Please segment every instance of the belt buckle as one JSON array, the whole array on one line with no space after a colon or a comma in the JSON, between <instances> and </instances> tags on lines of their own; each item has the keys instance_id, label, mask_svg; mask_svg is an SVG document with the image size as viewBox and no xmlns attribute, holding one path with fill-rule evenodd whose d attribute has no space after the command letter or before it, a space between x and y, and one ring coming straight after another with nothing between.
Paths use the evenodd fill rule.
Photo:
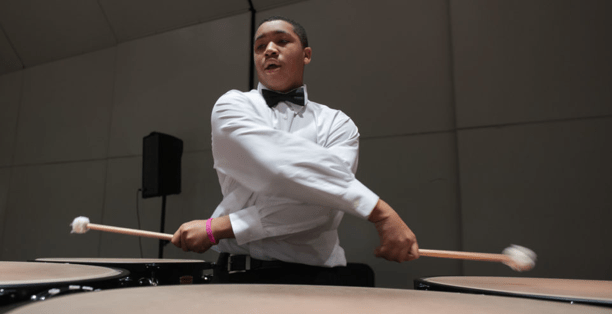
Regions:
<instances>
[{"instance_id":1,"label":"belt buckle","mask_svg":"<svg viewBox=\"0 0 612 314\"><path fill-rule=\"evenodd\" d=\"M228 258L227 265L227 269L229 274L236 273L245 272L251 269L251 257L248 255L240 255L230 254ZM243 267L233 267L233 264L244 264ZM238 260L243 259L243 262Z\"/></svg>"}]
</instances>

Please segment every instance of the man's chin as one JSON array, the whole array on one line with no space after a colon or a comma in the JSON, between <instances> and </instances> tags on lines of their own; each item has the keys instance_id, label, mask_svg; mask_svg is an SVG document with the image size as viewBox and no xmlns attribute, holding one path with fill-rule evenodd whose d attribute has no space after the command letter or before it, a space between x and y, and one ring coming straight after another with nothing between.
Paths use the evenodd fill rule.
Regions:
<instances>
[{"instance_id":1,"label":"man's chin","mask_svg":"<svg viewBox=\"0 0 612 314\"><path fill-rule=\"evenodd\" d=\"M263 85L268 89L279 92L286 92L291 90L292 88L293 90L292 85L288 84L285 82L279 82L273 83L275 82L261 82L262 84Z\"/></svg>"}]
</instances>

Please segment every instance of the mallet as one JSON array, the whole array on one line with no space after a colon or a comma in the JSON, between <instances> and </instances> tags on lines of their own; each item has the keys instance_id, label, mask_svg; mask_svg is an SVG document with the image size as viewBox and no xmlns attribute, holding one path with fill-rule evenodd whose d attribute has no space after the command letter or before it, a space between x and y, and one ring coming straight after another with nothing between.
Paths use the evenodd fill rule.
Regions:
<instances>
[{"instance_id":1,"label":"mallet","mask_svg":"<svg viewBox=\"0 0 612 314\"><path fill-rule=\"evenodd\" d=\"M519 272L531 270L535 265L536 255L531 249L516 245L512 245L503 250L502 254L479 253L465 252L451 251L433 250L419 249L420 256L444 258L459 259L479 261L500 262L510 267L514 270Z\"/></svg>"},{"instance_id":2,"label":"mallet","mask_svg":"<svg viewBox=\"0 0 612 314\"><path fill-rule=\"evenodd\" d=\"M536 254L532 251L526 248L516 245L504 249L503 254L477 253L465 252L419 249L420 256L443 258L459 259L479 261L500 262L507 265L516 271L526 271L531 269L535 266ZM80 216L74 219L71 224L72 228L72 233L84 233L91 229L100 231L117 233L129 235L153 238L170 241L174 235L127 228L116 227L90 223L89 218Z\"/></svg>"},{"instance_id":3,"label":"mallet","mask_svg":"<svg viewBox=\"0 0 612 314\"><path fill-rule=\"evenodd\" d=\"M86 217L82 216L75 218L71 224L72 228L71 233L84 233L91 229L100 231L116 233L137 236L160 239L170 241L174 235L169 234L147 231L140 230L127 228L116 227L103 225L90 223L90 220Z\"/></svg>"}]
</instances>

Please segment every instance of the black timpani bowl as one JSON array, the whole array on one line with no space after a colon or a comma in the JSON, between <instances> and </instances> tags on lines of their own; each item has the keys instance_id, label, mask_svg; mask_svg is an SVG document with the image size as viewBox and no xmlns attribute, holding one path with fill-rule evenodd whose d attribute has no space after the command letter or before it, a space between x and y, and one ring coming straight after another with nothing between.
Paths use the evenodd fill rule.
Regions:
<instances>
[{"instance_id":1,"label":"black timpani bowl","mask_svg":"<svg viewBox=\"0 0 612 314\"><path fill-rule=\"evenodd\" d=\"M82 265L74 265L47 263L17 262L0 262L0 308L11 304L31 300L43 300L52 296L68 293L90 291L120 287L124 284L122 280L130 275L128 270Z\"/></svg>"},{"instance_id":2,"label":"black timpani bowl","mask_svg":"<svg viewBox=\"0 0 612 314\"><path fill-rule=\"evenodd\" d=\"M206 283L207 279L203 274L205 270L212 269L213 264L202 260L180 259L150 259L128 258L37 258L35 262L44 262L63 263L87 265L118 268L127 269L130 273L131 286L147 286L201 283Z\"/></svg>"}]
</instances>

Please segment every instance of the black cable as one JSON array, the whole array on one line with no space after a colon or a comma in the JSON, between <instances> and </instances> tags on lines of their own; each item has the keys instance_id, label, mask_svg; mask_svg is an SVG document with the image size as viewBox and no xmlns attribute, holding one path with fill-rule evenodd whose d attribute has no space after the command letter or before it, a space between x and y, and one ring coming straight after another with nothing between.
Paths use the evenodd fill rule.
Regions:
<instances>
[{"instance_id":1,"label":"black cable","mask_svg":"<svg viewBox=\"0 0 612 314\"><path fill-rule=\"evenodd\" d=\"M137 190L136 197L136 207L137 221L138 229L141 230L140 220L139 209L139 194L142 190L140 188ZM138 237L140 252L140 257L143 258L143 257L142 238L140 237Z\"/></svg>"},{"instance_id":2,"label":"black cable","mask_svg":"<svg viewBox=\"0 0 612 314\"><path fill-rule=\"evenodd\" d=\"M250 64L249 71L249 89L255 89L254 82L255 71L254 66L254 38L256 30L255 29L255 25L256 11L253 5L252 0L248 0L249 4L249 9L251 13L251 38L250 55L249 66Z\"/></svg>"}]
</instances>

